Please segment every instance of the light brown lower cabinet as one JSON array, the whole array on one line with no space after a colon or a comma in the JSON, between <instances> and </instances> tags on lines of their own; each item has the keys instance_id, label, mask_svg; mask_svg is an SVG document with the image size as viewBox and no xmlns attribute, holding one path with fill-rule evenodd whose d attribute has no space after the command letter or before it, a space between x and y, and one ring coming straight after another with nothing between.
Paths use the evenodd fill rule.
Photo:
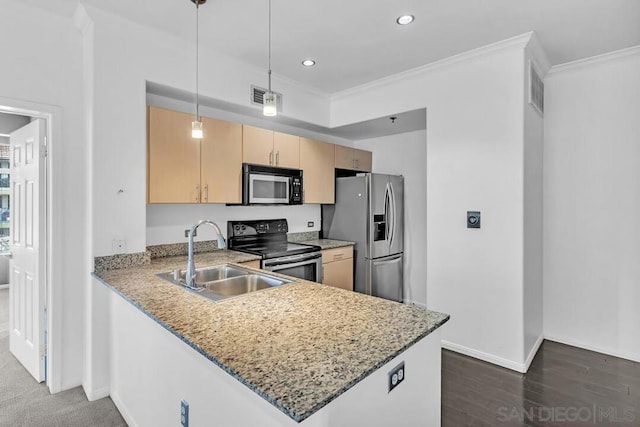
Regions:
<instances>
[{"instance_id":1,"label":"light brown lower cabinet","mask_svg":"<svg viewBox=\"0 0 640 427\"><path fill-rule=\"evenodd\" d=\"M254 261L250 261L239 263L242 265L251 268L260 269L261 265L261 264L260 260L252 260Z\"/></svg>"},{"instance_id":2,"label":"light brown lower cabinet","mask_svg":"<svg viewBox=\"0 0 640 427\"><path fill-rule=\"evenodd\" d=\"M353 291L353 246L322 250L323 262L323 284L347 290Z\"/></svg>"}]
</instances>

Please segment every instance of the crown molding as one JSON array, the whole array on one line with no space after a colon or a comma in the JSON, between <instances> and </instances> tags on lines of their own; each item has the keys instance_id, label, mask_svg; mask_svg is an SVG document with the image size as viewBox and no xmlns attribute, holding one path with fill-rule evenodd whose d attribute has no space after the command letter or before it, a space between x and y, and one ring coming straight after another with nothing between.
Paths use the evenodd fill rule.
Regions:
<instances>
[{"instance_id":1,"label":"crown molding","mask_svg":"<svg viewBox=\"0 0 640 427\"><path fill-rule=\"evenodd\" d=\"M545 50L536 33L532 32L531 38L527 47L530 51L533 60L539 70L540 74L543 79L552 67Z\"/></svg>"},{"instance_id":2,"label":"crown molding","mask_svg":"<svg viewBox=\"0 0 640 427\"><path fill-rule=\"evenodd\" d=\"M567 71L571 71L623 58L636 55L640 55L640 45L630 47L602 54L561 64L552 67L549 72L549 76L555 75Z\"/></svg>"},{"instance_id":3,"label":"crown molding","mask_svg":"<svg viewBox=\"0 0 640 427\"><path fill-rule=\"evenodd\" d=\"M92 29L94 23L88 12L84 4L79 4L76 8L73 17L73 21L76 28L84 35L88 31Z\"/></svg>"},{"instance_id":4,"label":"crown molding","mask_svg":"<svg viewBox=\"0 0 640 427\"><path fill-rule=\"evenodd\" d=\"M523 48L528 44L534 32L528 32L517 36L471 50L434 62L389 76L385 77L335 93L331 94L331 101L335 101L364 92L371 90L378 87L391 84L435 71L444 68L449 67L490 54L517 47Z\"/></svg>"}]
</instances>

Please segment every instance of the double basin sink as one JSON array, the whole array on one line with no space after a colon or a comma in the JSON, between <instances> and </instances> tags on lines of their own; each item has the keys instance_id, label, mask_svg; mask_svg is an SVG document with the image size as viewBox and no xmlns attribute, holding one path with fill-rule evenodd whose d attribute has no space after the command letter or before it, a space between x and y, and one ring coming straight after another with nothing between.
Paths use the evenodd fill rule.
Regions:
<instances>
[{"instance_id":1,"label":"double basin sink","mask_svg":"<svg viewBox=\"0 0 640 427\"><path fill-rule=\"evenodd\" d=\"M193 287L188 287L185 280L186 270L176 270L169 272L157 274L157 276L174 284L184 287L209 299L216 301L260 290L279 286L294 281L266 274L257 272L237 266L228 264L211 267L207 267L196 269L195 284Z\"/></svg>"}]
</instances>

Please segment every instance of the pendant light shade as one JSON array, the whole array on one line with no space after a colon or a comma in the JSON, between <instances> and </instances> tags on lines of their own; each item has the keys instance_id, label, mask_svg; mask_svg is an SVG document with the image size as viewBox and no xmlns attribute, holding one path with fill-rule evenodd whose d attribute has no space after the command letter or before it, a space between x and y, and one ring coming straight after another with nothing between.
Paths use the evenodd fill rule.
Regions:
<instances>
[{"instance_id":1,"label":"pendant light shade","mask_svg":"<svg viewBox=\"0 0 640 427\"><path fill-rule=\"evenodd\" d=\"M206 0L191 0L196 6L196 69L195 82L196 86L195 103L195 117L192 123L191 135L193 139L202 139L204 135L203 128L203 124L199 116L199 5L206 3Z\"/></svg>"},{"instance_id":2,"label":"pendant light shade","mask_svg":"<svg viewBox=\"0 0 640 427\"><path fill-rule=\"evenodd\" d=\"M192 122L192 128L191 135L193 139L202 139L203 137L203 124L201 121L197 120Z\"/></svg>"},{"instance_id":3,"label":"pendant light shade","mask_svg":"<svg viewBox=\"0 0 640 427\"><path fill-rule=\"evenodd\" d=\"M263 115L265 116L272 117L277 115L277 108L275 94L269 91L264 94L263 107Z\"/></svg>"},{"instance_id":4,"label":"pendant light shade","mask_svg":"<svg viewBox=\"0 0 640 427\"><path fill-rule=\"evenodd\" d=\"M272 117L277 116L277 110L276 95L272 92L271 87L271 0L269 0L268 19L268 91L264 93L263 100L263 115L268 117Z\"/></svg>"}]
</instances>

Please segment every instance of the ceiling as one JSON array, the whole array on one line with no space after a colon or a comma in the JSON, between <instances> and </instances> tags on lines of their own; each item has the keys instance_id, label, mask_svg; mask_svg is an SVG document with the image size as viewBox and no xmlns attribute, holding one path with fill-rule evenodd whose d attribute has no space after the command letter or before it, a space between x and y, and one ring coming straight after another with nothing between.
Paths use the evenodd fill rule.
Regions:
<instances>
[{"instance_id":1,"label":"ceiling","mask_svg":"<svg viewBox=\"0 0 640 427\"><path fill-rule=\"evenodd\" d=\"M531 1L499 0L326 0L319 1L272 0L273 31L272 46L272 67L274 76L285 76L326 93L331 94L482 46L535 30L551 61L555 65L640 44L640 0L539 0ZM267 0L209 0L200 9L201 42L240 60L267 69ZM83 0L94 6L187 39L194 39L195 5L189 0ZM40 7L71 16L79 0L21 0ZM395 23L396 16L409 12L417 17L412 25L400 26ZM299 62L308 57L318 61L314 68L303 68Z\"/></svg>"}]
</instances>

